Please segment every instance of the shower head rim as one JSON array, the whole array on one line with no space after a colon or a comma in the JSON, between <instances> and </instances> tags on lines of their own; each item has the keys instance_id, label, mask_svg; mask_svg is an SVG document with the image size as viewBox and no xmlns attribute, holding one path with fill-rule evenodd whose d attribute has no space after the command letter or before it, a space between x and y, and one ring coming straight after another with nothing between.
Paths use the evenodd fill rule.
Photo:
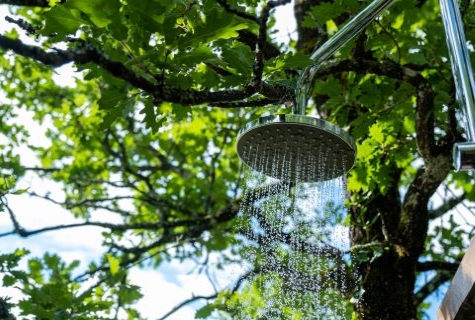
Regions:
<instances>
[{"instance_id":1,"label":"shower head rim","mask_svg":"<svg viewBox=\"0 0 475 320\"><path fill-rule=\"evenodd\" d=\"M282 128L279 135L285 140L285 135L290 125L294 133L290 133L293 140L302 129L304 137L306 132L312 132L311 138L305 138L300 141L310 141L304 145L320 144L317 139L331 139L323 143L328 146L328 143L337 142L335 147L346 154L345 159L346 166L332 173L326 172L320 174L313 174L309 176L304 175L300 182L313 182L329 180L345 174L354 166L356 158L356 145L354 139L343 129L324 120L310 116L293 114L278 114L276 115L263 116L247 123L238 133L236 147L237 154L242 163L254 170L256 169L249 161L255 158L256 154L246 155L244 151L246 147L249 143L253 144L253 139L264 137L267 133L272 135L279 131L278 127ZM259 171L271 177L286 180L286 178L275 172L270 173L266 168L264 171L257 169ZM310 131L305 130L307 126Z\"/></svg>"},{"instance_id":2,"label":"shower head rim","mask_svg":"<svg viewBox=\"0 0 475 320\"><path fill-rule=\"evenodd\" d=\"M238 139L247 132L261 126L269 125L281 123L306 125L320 129L330 133L338 137L356 152L356 144L353 138L345 130L322 119L310 116L293 114L278 114L276 115L263 116L247 123L246 123L244 127L240 129L237 135Z\"/></svg>"}]
</instances>

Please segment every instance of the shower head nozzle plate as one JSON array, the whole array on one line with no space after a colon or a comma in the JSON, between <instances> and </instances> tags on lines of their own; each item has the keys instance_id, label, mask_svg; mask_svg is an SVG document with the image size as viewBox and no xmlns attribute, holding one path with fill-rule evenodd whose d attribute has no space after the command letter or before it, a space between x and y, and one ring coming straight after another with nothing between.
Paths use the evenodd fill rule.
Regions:
<instances>
[{"instance_id":1,"label":"shower head nozzle plate","mask_svg":"<svg viewBox=\"0 0 475 320\"><path fill-rule=\"evenodd\" d=\"M329 180L345 174L354 165L356 154L356 147L353 139L344 130L321 119L302 115L283 114L279 115L262 117L247 124L238 134L237 147L237 152L240 158L247 166L268 176L286 181L307 182L313 182Z\"/></svg>"}]
</instances>

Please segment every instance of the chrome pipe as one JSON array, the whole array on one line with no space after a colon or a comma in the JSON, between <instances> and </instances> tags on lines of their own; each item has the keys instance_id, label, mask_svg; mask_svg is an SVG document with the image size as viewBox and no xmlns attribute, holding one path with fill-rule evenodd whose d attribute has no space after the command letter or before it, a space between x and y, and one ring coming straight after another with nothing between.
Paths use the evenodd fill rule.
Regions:
<instances>
[{"instance_id":1,"label":"chrome pipe","mask_svg":"<svg viewBox=\"0 0 475 320\"><path fill-rule=\"evenodd\" d=\"M456 90L457 101L462 108L464 116L464 126L466 131L468 143L455 144L453 152L455 170L468 170L475 169L475 94L474 96L475 83L472 66L467 48L467 43L465 35L460 11L456 0L440 0L441 14L444 26L450 59Z\"/></svg>"},{"instance_id":2,"label":"chrome pipe","mask_svg":"<svg viewBox=\"0 0 475 320\"><path fill-rule=\"evenodd\" d=\"M474 94L475 82L469 55L466 44L466 40L461 17L456 0L440 0L441 13L444 26L449 53L456 89L457 100L463 109L465 117L465 128L467 132L467 139L474 142L475 136L475 98Z\"/></svg>"},{"instance_id":3,"label":"chrome pipe","mask_svg":"<svg viewBox=\"0 0 475 320\"><path fill-rule=\"evenodd\" d=\"M459 171L464 171L473 170L475 167L475 142L466 142L464 143L459 143L455 144L453 152L455 170Z\"/></svg>"},{"instance_id":4,"label":"chrome pipe","mask_svg":"<svg viewBox=\"0 0 475 320\"><path fill-rule=\"evenodd\" d=\"M307 101L313 81L312 81L319 68L320 64L326 60L345 44L352 39L362 31L387 8L397 0L375 0L355 16L314 52L310 57L315 63L305 69L300 76L298 82L296 89L296 100L294 104L293 113L295 114L304 115Z\"/></svg>"}]
</instances>

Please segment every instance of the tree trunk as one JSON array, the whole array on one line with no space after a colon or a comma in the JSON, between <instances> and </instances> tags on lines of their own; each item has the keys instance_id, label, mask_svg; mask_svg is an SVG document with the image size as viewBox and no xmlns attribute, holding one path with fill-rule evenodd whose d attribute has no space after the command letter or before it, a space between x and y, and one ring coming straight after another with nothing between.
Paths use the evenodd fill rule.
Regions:
<instances>
[{"instance_id":1,"label":"tree trunk","mask_svg":"<svg viewBox=\"0 0 475 320\"><path fill-rule=\"evenodd\" d=\"M400 257L394 250L390 250L371 263L365 265L366 268L365 273L360 275L363 281L361 286L364 291L355 307L357 315L354 319L391 320L405 320L416 319L416 308L413 303L413 295L415 279L415 264L413 259Z\"/></svg>"}]
</instances>

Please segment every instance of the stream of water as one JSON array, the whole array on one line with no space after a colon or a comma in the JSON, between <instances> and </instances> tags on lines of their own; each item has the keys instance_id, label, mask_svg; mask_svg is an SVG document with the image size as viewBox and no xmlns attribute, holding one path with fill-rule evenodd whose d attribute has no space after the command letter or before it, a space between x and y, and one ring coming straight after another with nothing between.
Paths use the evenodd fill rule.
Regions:
<instances>
[{"instance_id":1,"label":"stream of water","mask_svg":"<svg viewBox=\"0 0 475 320\"><path fill-rule=\"evenodd\" d=\"M347 313L343 296L348 290L347 283L352 279L347 269L349 261L349 229L343 225L348 212L344 206L346 187L346 178L342 176L332 180L313 183L300 183L297 175L293 182L285 182L268 177L256 171L246 168L244 191L239 231L245 239L244 255L248 263L246 280L249 300L243 303L241 319L346 319ZM273 162L269 159L256 159L253 167L260 168ZM279 165L277 170L285 170L286 166Z\"/></svg>"}]
</instances>

